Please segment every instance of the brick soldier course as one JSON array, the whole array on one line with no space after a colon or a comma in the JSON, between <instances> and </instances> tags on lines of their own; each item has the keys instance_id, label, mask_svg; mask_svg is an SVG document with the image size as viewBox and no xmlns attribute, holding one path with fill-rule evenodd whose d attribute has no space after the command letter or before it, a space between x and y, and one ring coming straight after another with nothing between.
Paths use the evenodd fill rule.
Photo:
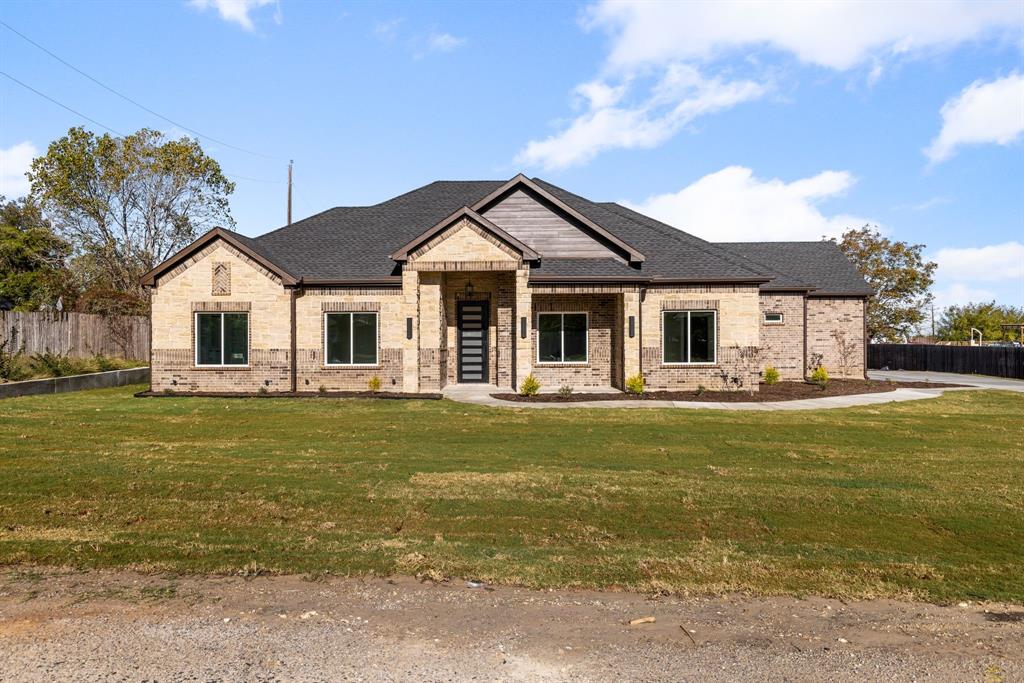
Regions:
<instances>
[{"instance_id":1,"label":"brick soldier course","mask_svg":"<svg viewBox=\"0 0 1024 683\"><path fill-rule=\"evenodd\" d=\"M642 373L648 389L755 388L765 366L775 366L786 380L802 380L817 360L833 375L864 376L864 304L871 292L851 263L830 242L711 243L616 204L594 202L542 181L518 176L509 181L439 181L374 206L334 208L254 239L223 229L213 230L143 277L152 295L152 391L223 392L362 391L375 382L383 392L433 393L470 376L505 389L516 388L531 373L545 388L624 388L628 378ZM474 313L459 317L463 302Z\"/></svg>"}]
</instances>

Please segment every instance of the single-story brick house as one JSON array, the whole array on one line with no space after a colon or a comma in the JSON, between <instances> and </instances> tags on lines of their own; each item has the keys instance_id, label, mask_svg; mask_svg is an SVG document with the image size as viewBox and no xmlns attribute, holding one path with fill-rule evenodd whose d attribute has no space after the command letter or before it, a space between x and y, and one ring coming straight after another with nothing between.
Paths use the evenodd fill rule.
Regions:
<instances>
[{"instance_id":1,"label":"single-story brick house","mask_svg":"<svg viewBox=\"0 0 1024 683\"><path fill-rule=\"evenodd\" d=\"M152 295L152 390L183 392L266 392L365 390L373 377L380 378L382 391L437 392L448 384L481 382L512 390L531 372L546 388L623 388L626 379L642 372L649 390L750 386L766 365L777 367L784 379L801 380L817 361L833 375L863 376L865 368L865 306L871 291L852 263L830 242L710 243L620 205L589 200L538 179L520 175L508 181L438 181L373 206L333 208L256 238L216 228L143 277ZM752 366L749 349L761 350Z\"/></svg>"}]
</instances>

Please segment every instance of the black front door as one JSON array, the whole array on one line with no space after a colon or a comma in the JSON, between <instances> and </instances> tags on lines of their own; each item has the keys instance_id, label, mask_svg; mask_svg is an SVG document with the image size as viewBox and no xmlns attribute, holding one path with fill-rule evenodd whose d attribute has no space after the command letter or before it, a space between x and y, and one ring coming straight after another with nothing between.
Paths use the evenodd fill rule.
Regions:
<instances>
[{"instance_id":1,"label":"black front door","mask_svg":"<svg viewBox=\"0 0 1024 683\"><path fill-rule=\"evenodd\" d=\"M487 301L459 301L457 307L457 318L458 382L463 383L486 383L488 379L488 320L489 306Z\"/></svg>"}]
</instances>

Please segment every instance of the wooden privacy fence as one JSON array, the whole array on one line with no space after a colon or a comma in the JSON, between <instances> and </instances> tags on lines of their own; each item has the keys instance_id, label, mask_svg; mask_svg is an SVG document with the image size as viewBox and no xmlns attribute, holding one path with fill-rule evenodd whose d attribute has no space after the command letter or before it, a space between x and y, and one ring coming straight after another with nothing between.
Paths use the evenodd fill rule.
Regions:
<instances>
[{"instance_id":1,"label":"wooden privacy fence","mask_svg":"<svg viewBox=\"0 0 1024 683\"><path fill-rule=\"evenodd\" d=\"M45 312L0 312L0 342L14 337L15 343L9 350L23 348L26 354L49 352L80 358L100 354L138 360L149 360L149 319L144 316L120 316L110 317L92 314Z\"/></svg>"},{"instance_id":2,"label":"wooden privacy fence","mask_svg":"<svg viewBox=\"0 0 1024 683\"><path fill-rule=\"evenodd\" d=\"M985 346L953 346L922 344L869 344L868 349L868 363L870 369L879 369L944 372L986 375L1020 379L1024 379L1024 348Z\"/></svg>"}]
</instances>

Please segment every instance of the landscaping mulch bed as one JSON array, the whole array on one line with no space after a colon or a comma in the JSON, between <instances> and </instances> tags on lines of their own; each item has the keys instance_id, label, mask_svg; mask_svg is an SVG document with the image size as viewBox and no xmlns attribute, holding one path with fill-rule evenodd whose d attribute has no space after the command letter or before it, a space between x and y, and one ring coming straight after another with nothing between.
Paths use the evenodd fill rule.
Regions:
<instances>
[{"instance_id":1,"label":"landscaping mulch bed","mask_svg":"<svg viewBox=\"0 0 1024 683\"><path fill-rule=\"evenodd\" d=\"M343 398L386 399L398 400L403 399L415 399L438 400L442 398L442 393L413 393L391 392L348 391L306 392L269 392L265 393L251 392L155 392L147 390L135 393L135 397L151 398L156 397L196 397L219 398Z\"/></svg>"},{"instance_id":2,"label":"landscaping mulch bed","mask_svg":"<svg viewBox=\"0 0 1024 683\"><path fill-rule=\"evenodd\" d=\"M656 400L706 402L769 402L886 392L893 391L899 388L948 388L962 385L927 382L899 382L843 379L830 381L823 387L807 382L781 382L771 385L761 383L758 391L752 394L745 391L706 391L699 394L694 391L660 391L646 392L641 395L622 393L574 393L566 397L553 393L544 393L528 397L510 393L495 393L492 397L503 400L521 402L573 402L619 400Z\"/></svg>"}]
</instances>

